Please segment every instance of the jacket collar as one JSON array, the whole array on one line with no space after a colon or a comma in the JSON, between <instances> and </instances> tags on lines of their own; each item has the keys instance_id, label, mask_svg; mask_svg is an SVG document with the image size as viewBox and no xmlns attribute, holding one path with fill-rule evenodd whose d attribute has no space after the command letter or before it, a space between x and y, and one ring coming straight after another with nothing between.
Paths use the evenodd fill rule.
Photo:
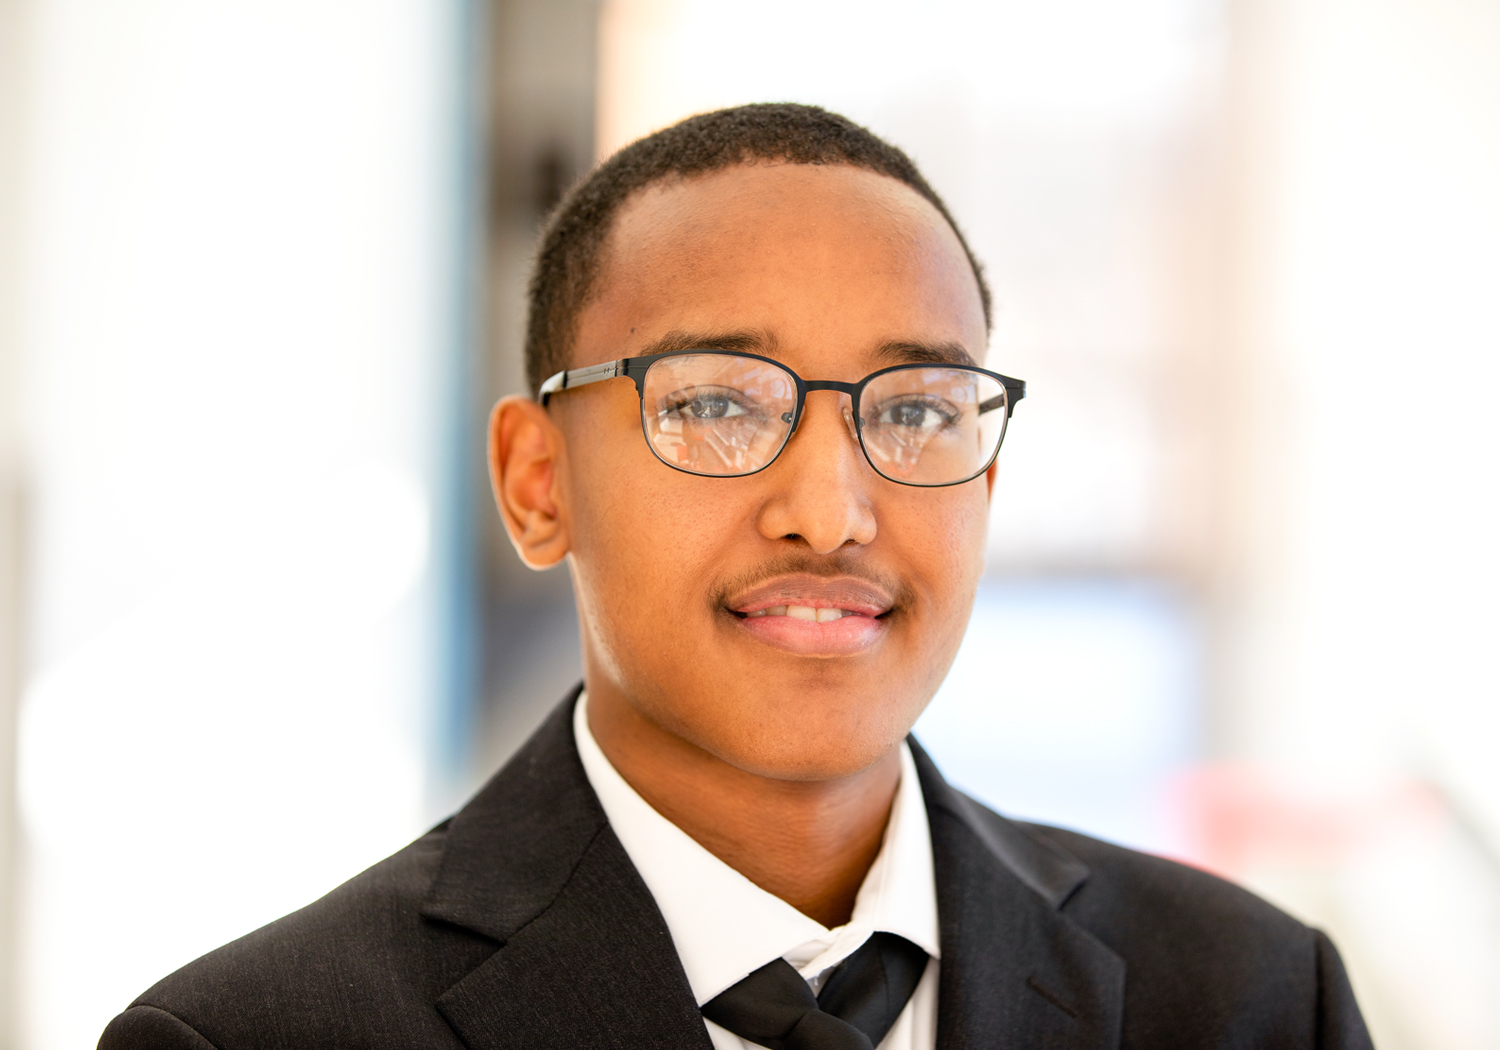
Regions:
<instances>
[{"instance_id":1,"label":"jacket collar","mask_svg":"<svg viewBox=\"0 0 1500 1050\"><path fill-rule=\"evenodd\" d=\"M452 821L439 870L422 911L425 918L470 929L501 943L493 955L437 999L437 1008L469 1050L516 1048L571 1050L583 1046L629 1050L653 1046L712 1049L705 1027L659 909L610 828L582 768L572 733L571 713L582 685L575 689L515 756Z\"/></svg>"},{"instance_id":2,"label":"jacket collar","mask_svg":"<svg viewBox=\"0 0 1500 1050\"><path fill-rule=\"evenodd\" d=\"M437 1008L470 1050L507 1047L712 1047L660 911L611 829L584 773L571 730L571 711L582 686L576 688L516 755L450 823L442 861L421 913L428 919L470 929L497 942L497 952L438 998ZM1058 911L1089 874L1085 865L950 788L915 741L910 740L931 823L943 953L939 995L938 1046L1111 1048L1119 1045L1124 962Z\"/></svg>"},{"instance_id":3,"label":"jacket collar","mask_svg":"<svg viewBox=\"0 0 1500 1050\"><path fill-rule=\"evenodd\" d=\"M1120 957L1059 911L1089 876L1088 868L1074 857L1033 837L1021 826L998 815L949 786L914 739L910 740L931 822L943 954L939 986L937 1047L1062 1047L1095 1050L1118 1047L1121 1037L1125 967Z\"/></svg>"}]
</instances>

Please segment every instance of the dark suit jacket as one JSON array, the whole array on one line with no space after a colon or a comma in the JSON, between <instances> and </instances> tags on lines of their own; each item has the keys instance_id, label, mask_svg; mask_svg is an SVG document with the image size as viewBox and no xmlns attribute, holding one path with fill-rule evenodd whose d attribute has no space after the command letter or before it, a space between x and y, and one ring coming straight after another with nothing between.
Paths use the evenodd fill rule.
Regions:
<instances>
[{"instance_id":1,"label":"dark suit jacket","mask_svg":"<svg viewBox=\"0 0 1500 1050\"><path fill-rule=\"evenodd\" d=\"M581 767L570 725L574 692L505 768L455 817L315 903L197 960L154 986L108 1026L101 1050L288 1048L689 1048L712 1048L660 911L610 827ZM1356 1048L1370 1043L1337 953L1328 939L1224 880L1063 830L1010 822L950 787L913 741L932 831L942 947L937 1034L940 1048Z\"/></svg>"}]
</instances>

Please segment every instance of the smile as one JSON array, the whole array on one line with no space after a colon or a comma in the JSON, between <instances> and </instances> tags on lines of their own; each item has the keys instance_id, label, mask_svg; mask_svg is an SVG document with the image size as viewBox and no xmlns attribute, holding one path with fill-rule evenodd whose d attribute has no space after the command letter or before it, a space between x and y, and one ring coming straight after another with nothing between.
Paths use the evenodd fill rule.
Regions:
<instances>
[{"instance_id":1,"label":"smile","mask_svg":"<svg viewBox=\"0 0 1500 1050\"><path fill-rule=\"evenodd\" d=\"M849 576L828 578L803 573L771 579L752 589L733 596L725 605L738 629L761 644L800 656L831 657L856 655L878 644L890 630L889 616L894 610L894 601L889 591L870 580Z\"/></svg>"}]
</instances>

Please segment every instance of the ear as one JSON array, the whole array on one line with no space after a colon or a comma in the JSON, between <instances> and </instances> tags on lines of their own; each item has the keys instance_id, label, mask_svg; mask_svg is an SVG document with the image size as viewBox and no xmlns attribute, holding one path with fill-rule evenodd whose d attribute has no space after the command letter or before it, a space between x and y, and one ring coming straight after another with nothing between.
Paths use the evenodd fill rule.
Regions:
<instances>
[{"instance_id":1,"label":"ear","mask_svg":"<svg viewBox=\"0 0 1500 1050\"><path fill-rule=\"evenodd\" d=\"M996 461L992 463L986 472L985 476L987 495L987 499L992 500L993 496L993 491L998 469L998 456Z\"/></svg>"},{"instance_id":2,"label":"ear","mask_svg":"<svg viewBox=\"0 0 1500 1050\"><path fill-rule=\"evenodd\" d=\"M564 514L559 477L565 450L563 436L544 408L526 397L512 396L500 400L492 411L489 424L488 455L490 475L497 506L512 543L522 561L530 568L541 570L557 564L569 551L569 535Z\"/></svg>"}]
</instances>

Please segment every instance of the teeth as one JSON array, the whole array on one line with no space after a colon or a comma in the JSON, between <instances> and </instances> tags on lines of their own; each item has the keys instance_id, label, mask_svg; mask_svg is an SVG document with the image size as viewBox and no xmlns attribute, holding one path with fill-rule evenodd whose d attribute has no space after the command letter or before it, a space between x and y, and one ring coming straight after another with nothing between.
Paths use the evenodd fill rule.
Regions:
<instances>
[{"instance_id":1,"label":"teeth","mask_svg":"<svg viewBox=\"0 0 1500 1050\"><path fill-rule=\"evenodd\" d=\"M768 616L784 616L801 620L820 623L832 622L850 614L843 610L832 608L818 608L796 605L782 605L754 611L744 614L747 619Z\"/></svg>"}]
</instances>

